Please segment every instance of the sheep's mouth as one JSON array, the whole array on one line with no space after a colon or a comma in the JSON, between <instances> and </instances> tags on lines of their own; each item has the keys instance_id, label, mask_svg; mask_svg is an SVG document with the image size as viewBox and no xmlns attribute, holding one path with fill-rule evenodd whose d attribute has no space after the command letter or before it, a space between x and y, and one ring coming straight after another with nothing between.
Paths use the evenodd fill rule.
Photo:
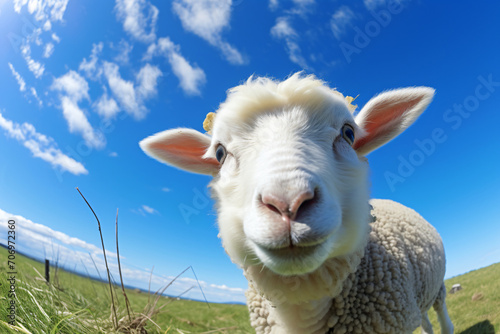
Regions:
<instances>
[{"instance_id":1,"label":"sheep's mouth","mask_svg":"<svg viewBox=\"0 0 500 334\"><path fill-rule=\"evenodd\" d=\"M275 257L282 259L302 257L307 257L313 254L318 249L319 245L305 246L296 246L292 245L286 247L271 249L265 247L264 251Z\"/></svg>"},{"instance_id":2,"label":"sheep's mouth","mask_svg":"<svg viewBox=\"0 0 500 334\"><path fill-rule=\"evenodd\" d=\"M274 272L281 275L299 275L311 272L318 268L325 259L324 248L323 242L315 245L305 246L290 246L278 248L268 248L257 246L255 250L258 257L262 262L262 264Z\"/></svg>"}]
</instances>

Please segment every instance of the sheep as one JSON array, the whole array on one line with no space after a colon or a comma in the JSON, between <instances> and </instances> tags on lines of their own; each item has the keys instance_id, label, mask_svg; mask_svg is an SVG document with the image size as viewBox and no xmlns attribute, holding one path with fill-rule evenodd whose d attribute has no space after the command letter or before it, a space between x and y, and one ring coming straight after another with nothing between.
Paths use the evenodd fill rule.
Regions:
<instances>
[{"instance_id":1,"label":"sheep","mask_svg":"<svg viewBox=\"0 0 500 334\"><path fill-rule=\"evenodd\" d=\"M210 186L217 210L219 233L223 246L233 262L242 268L250 286L246 294L251 324L258 333L412 333L418 326L422 326L422 333L433 333L426 312L433 306L438 315L442 333L453 333L453 326L446 310L444 285L445 259L443 244L437 231L413 210L390 200L370 199L367 154L396 137L415 121L433 99L434 90L427 87L404 88L385 92L373 97L355 116L353 101L314 76L298 72L281 82L265 77L251 77L244 83L229 90L227 98L215 113L210 113L204 123L206 133L183 128L164 131L142 140L139 146L150 156L169 165L191 172L212 175Z\"/></svg>"}]
</instances>

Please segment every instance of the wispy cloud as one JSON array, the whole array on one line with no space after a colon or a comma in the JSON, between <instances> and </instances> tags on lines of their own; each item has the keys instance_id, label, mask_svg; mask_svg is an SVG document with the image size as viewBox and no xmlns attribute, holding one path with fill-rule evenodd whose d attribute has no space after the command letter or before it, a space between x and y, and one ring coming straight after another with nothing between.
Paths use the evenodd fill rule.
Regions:
<instances>
[{"instance_id":1,"label":"wispy cloud","mask_svg":"<svg viewBox=\"0 0 500 334\"><path fill-rule=\"evenodd\" d=\"M36 78L40 78L43 74L45 70L45 66L41 63L35 60L31 57L31 47L28 41L25 41L21 47L21 53L27 64L29 69L33 74Z\"/></svg>"},{"instance_id":2,"label":"wispy cloud","mask_svg":"<svg viewBox=\"0 0 500 334\"><path fill-rule=\"evenodd\" d=\"M56 33L52 33L51 37L52 39L53 40L58 43L60 42L60 39Z\"/></svg>"},{"instance_id":3,"label":"wispy cloud","mask_svg":"<svg viewBox=\"0 0 500 334\"><path fill-rule=\"evenodd\" d=\"M103 92L105 93L95 102L94 106L98 114L102 117L106 119L111 119L113 118L119 113L120 109L116 101L112 98L108 96L107 92Z\"/></svg>"},{"instance_id":4,"label":"wispy cloud","mask_svg":"<svg viewBox=\"0 0 500 334\"><path fill-rule=\"evenodd\" d=\"M114 58L115 61L121 64L128 64L130 60L129 57L130 53L133 49L133 45L122 39L117 45L118 46L114 47L118 52L118 53Z\"/></svg>"},{"instance_id":5,"label":"wispy cloud","mask_svg":"<svg viewBox=\"0 0 500 334\"><path fill-rule=\"evenodd\" d=\"M147 64L141 68L136 77L136 85L131 81L126 80L122 78L119 72L119 67L117 64L109 62L103 62L103 73L113 94L116 98L122 108L136 119L140 119L144 118L148 111L143 102L155 95L157 91L157 80L162 74L158 67Z\"/></svg>"},{"instance_id":6,"label":"wispy cloud","mask_svg":"<svg viewBox=\"0 0 500 334\"><path fill-rule=\"evenodd\" d=\"M82 240L68 235L59 231L54 230L47 226L37 223L18 215L12 215L0 209L0 215L2 223L10 219L14 219L18 228L23 231L24 238L43 241L45 245L50 245L51 241L57 241L69 246L77 247L96 254L103 254L100 248L92 244L90 244ZM111 255L116 253L110 252ZM109 253L108 249L105 253Z\"/></svg>"},{"instance_id":7,"label":"wispy cloud","mask_svg":"<svg viewBox=\"0 0 500 334\"><path fill-rule=\"evenodd\" d=\"M34 87L30 87L30 91L32 95L38 103L40 107L43 104L37 93L36 89Z\"/></svg>"},{"instance_id":8,"label":"wispy cloud","mask_svg":"<svg viewBox=\"0 0 500 334\"><path fill-rule=\"evenodd\" d=\"M68 0L14 0L14 9L18 14L26 6L27 11L33 15L34 19L41 23L37 23L38 27L33 29L31 33L25 36L21 45L21 53L26 62L29 69L34 75L36 78L40 78L43 74L45 70L45 65L31 57L31 44L34 43L39 46L43 43L40 37L44 31L47 32L52 29L53 22L57 21L62 22L65 11L67 6ZM54 50L54 43L47 43L44 48L43 55L46 58L50 57ZM52 37L56 43L60 41L58 37L53 32Z\"/></svg>"},{"instance_id":9,"label":"wispy cloud","mask_svg":"<svg viewBox=\"0 0 500 334\"><path fill-rule=\"evenodd\" d=\"M374 10L379 7L383 6L386 4L386 0L363 0L363 2L365 6L368 10Z\"/></svg>"},{"instance_id":10,"label":"wispy cloud","mask_svg":"<svg viewBox=\"0 0 500 334\"><path fill-rule=\"evenodd\" d=\"M154 55L161 55L167 58L171 66L172 70L180 82L180 85L184 92L189 95L199 95L201 86L206 83L206 77L204 71L196 65L192 65L184 58L180 52L180 47L172 42L168 37L158 39L158 44L151 44L146 55L146 59L150 58Z\"/></svg>"},{"instance_id":11,"label":"wispy cloud","mask_svg":"<svg viewBox=\"0 0 500 334\"><path fill-rule=\"evenodd\" d=\"M68 124L71 133L80 133L89 147L100 148L104 147L105 141L103 134L94 130L87 118L84 111L79 107L78 103L83 99L90 100L88 93L89 87L87 81L76 72L71 70L62 76L54 79L51 89L60 92L59 96L64 116Z\"/></svg>"},{"instance_id":12,"label":"wispy cloud","mask_svg":"<svg viewBox=\"0 0 500 334\"><path fill-rule=\"evenodd\" d=\"M28 123L19 124L6 119L0 112L0 128L4 129L8 136L17 140L30 150L34 157L39 158L49 163L54 167L71 173L75 175L88 174L88 172L82 164L67 156L60 151L52 138L39 133L38 133L33 125Z\"/></svg>"},{"instance_id":13,"label":"wispy cloud","mask_svg":"<svg viewBox=\"0 0 500 334\"><path fill-rule=\"evenodd\" d=\"M279 5L279 1L277 0L269 0L269 9L271 10L275 10L277 9Z\"/></svg>"},{"instance_id":14,"label":"wispy cloud","mask_svg":"<svg viewBox=\"0 0 500 334\"><path fill-rule=\"evenodd\" d=\"M157 210L146 205L143 205L142 208L144 211L150 214L154 214L157 213Z\"/></svg>"},{"instance_id":15,"label":"wispy cloud","mask_svg":"<svg viewBox=\"0 0 500 334\"><path fill-rule=\"evenodd\" d=\"M133 82L125 80L122 78L119 72L119 67L116 63L104 62L103 69L104 75L107 79L109 87L119 102L122 108L128 113L132 115L137 119L142 119L145 115L145 108L139 104L136 95Z\"/></svg>"},{"instance_id":16,"label":"wispy cloud","mask_svg":"<svg viewBox=\"0 0 500 334\"><path fill-rule=\"evenodd\" d=\"M14 10L18 13L20 13L23 6L27 5L27 9L29 13L34 15L35 19L38 21L63 21L63 16L67 6L68 0L14 0Z\"/></svg>"},{"instance_id":17,"label":"wispy cloud","mask_svg":"<svg viewBox=\"0 0 500 334\"><path fill-rule=\"evenodd\" d=\"M49 42L45 46L43 56L45 58L49 58L52 54L54 51L54 44Z\"/></svg>"},{"instance_id":18,"label":"wispy cloud","mask_svg":"<svg viewBox=\"0 0 500 334\"><path fill-rule=\"evenodd\" d=\"M245 63L245 59L238 50L227 42L222 39L222 32L229 28L229 24L231 11L231 0L175 0L173 4L173 10L180 19L184 29L193 33L204 39L212 45L220 49L225 58L231 63L240 65Z\"/></svg>"},{"instance_id":19,"label":"wispy cloud","mask_svg":"<svg viewBox=\"0 0 500 334\"><path fill-rule=\"evenodd\" d=\"M316 1L314 0L293 0L294 7L288 11L291 14L299 15L301 16L305 16L310 13L312 12L313 5L314 5Z\"/></svg>"},{"instance_id":20,"label":"wispy cloud","mask_svg":"<svg viewBox=\"0 0 500 334\"><path fill-rule=\"evenodd\" d=\"M159 212L155 209L151 207L146 205L143 205L137 209L133 209L132 212L140 215L145 216L153 214L159 214Z\"/></svg>"},{"instance_id":21,"label":"wispy cloud","mask_svg":"<svg viewBox=\"0 0 500 334\"><path fill-rule=\"evenodd\" d=\"M330 23L331 28L334 35L337 40L340 40L342 36L345 32L346 28L351 26L354 18L355 20L355 15L353 11L347 6L341 6L332 16Z\"/></svg>"},{"instance_id":22,"label":"wispy cloud","mask_svg":"<svg viewBox=\"0 0 500 334\"><path fill-rule=\"evenodd\" d=\"M156 38L156 24L159 12L158 9L146 0L116 0L115 10L116 9L118 19L122 22L124 30L137 40L147 43L153 42Z\"/></svg>"},{"instance_id":23,"label":"wispy cloud","mask_svg":"<svg viewBox=\"0 0 500 334\"><path fill-rule=\"evenodd\" d=\"M136 90L137 94L141 100L146 100L157 94L157 84L158 78L162 76L162 73L159 68L150 64L145 64L140 70L136 76L137 86Z\"/></svg>"},{"instance_id":24,"label":"wispy cloud","mask_svg":"<svg viewBox=\"0 0 500 334\"><path fill-rule=\"evenodd\" d=\"M100 67L98 67L98 58L103 49L103 43L101 42L97 44L93 44L92 50L89 59L85 58L82 61L79 66L79 71L81 71L89 78L95 80L101 75L102 71Z\"/></svg>"},{"instance_id":25,"label":"wispy cloud","mask_svg":"<svg viewBox=\"0 0 500 334\"><path fill-rule=\"evenodd\" d=\"M278 17L275 25L271 29L271 35L277 39L284 40L286 44L286 49L288 54L291 61L297 64L304 69L311 69L302 55L302 52L298 42L299 37L297 33L293 28L290 23L290 17Z\"/></svg>"},{"instance_id":26,"label":"wispy cloud","mask_svg":"<svg viewBox=\"0 0 500 334\"><path fill-rule=\"evenodd\" d=\"M9 62L8 64L13 76L14 76L18 83L20 87L20 91L23 92L26 90L26 84L24 80L21 76L15 69L13 65Z\"/></svg>"}]
</instances>

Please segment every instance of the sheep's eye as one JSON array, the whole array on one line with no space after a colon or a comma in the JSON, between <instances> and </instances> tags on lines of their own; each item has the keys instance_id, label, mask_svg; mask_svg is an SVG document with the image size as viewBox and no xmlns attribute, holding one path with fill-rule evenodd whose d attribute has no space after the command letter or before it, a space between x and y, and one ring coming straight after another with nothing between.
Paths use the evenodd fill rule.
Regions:
<instances>
[{"instance_id":1,"label":"sheep's eye","mask_svg":"<svg viewBox=\"0 0 500 334\"><path fill-rule=\"evenodd\" d=\"M226 155L226 150L223 145L219 144L219 145L216 150L216 158L218 162L222 164L224 162Z\"/></svg>"},{"instance_id":2,"label":"sheep's eye","mask_svg":"<svg viewBox=\"0 0 500 334\"><path fill-rule=\"evenodd\" d=\"M344 124L344 125L341 130L341 134L344 139L346 140L348 144L352 146L354 142L355 139L354 130L352 126L348 124Z\"/></svg>"}]
</instances>

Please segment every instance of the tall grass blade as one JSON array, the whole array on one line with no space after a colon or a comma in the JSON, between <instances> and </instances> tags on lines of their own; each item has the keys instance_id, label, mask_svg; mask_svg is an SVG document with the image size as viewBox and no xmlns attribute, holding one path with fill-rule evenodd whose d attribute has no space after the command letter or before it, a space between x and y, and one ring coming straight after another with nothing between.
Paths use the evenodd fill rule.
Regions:
<instances>
[{"instance_id":1,"label":"tall grass blade","mask_svg":"<svg viewBox=\"0 0 500 334\"><path fill-rule=\"evenodd\" d=\"M114 315L114 319L115 329L119 328L118 327L118 322L115 305L114 300L110 274L109 268L107 260L105 248L102 234L101 225L99 220L96 214L93 209L84 196L77 187L76 189L80 194L94 215L97 221L98 225L99 232L101 240L104 257L107 272L108 276L108 280L111 298L113 315Z\"/></svg>"}]
</instances>

